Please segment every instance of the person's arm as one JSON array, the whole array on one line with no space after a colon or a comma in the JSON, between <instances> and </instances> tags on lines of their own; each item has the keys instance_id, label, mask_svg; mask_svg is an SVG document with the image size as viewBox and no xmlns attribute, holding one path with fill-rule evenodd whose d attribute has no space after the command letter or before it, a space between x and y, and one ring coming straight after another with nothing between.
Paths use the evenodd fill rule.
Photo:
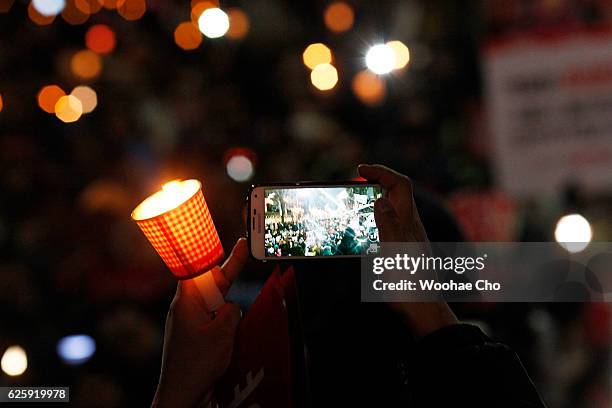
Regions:
<instances>
[{"instance_id":1,"label":"person's arm","mask_svg":"<svg viewBox=\"0 0 612 408\"><path fill-rule=\"evenodd\" d=\"M231 360L236 330L240 319L240 311L237 305L228 303L220 308L213 319L208 311L195 284L190 279L179 283L167 317L164 338L161 374L157 390L152 405L157 408L170 407L186 407L206 406L210 399L213 386L226 370ZM231 284L241 271L248 257L247 241L242 237L236 244L232 252L222 267L222 273L214 276L215 282L223 294L227 293Z\"/></svg>"},{"instance_id":2,"label":"person's arm","mask_svg":"<svg viewBox=\"0 0 612 408\"><path fill-rule=\"evenodd\" d=\"M411 407L463 406L476 407L543 407L544 405L518 357L508 346L492 341L474 326L460 324L446 302L408 302L404 303L391 303L390 307L399 312L419 341L411 354L412 358L404 364L405 383L410 391ZM375 204L375 217L379 230L381 242L429 242L413 198L412 184L409 178L381 165L361 165L358 170L362 177L382 185L388 191L388 197L378 199Z\"/></svg>"}]
</instances>

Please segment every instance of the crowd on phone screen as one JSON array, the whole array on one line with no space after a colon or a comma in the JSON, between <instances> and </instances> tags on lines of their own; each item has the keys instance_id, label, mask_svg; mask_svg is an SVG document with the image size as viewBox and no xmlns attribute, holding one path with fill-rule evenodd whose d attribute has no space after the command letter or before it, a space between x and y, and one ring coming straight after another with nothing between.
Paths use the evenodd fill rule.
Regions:
<instances>
[{"instance_id":1,"label":"crowd on phone screen","mask_svg":"<svg viewBox=\"0 0 612 408\"><path fill-rule=\"evenodd\" d=\"M293 222L273 222L266 225L264 240L267 256L319 256L342 255L358 255L364 253L374 244L378 243L378 232L373 223L373 213L359 215L358 225L350 225L349 217L309 221L301 220Z\"/></svg>"}]
</instances>

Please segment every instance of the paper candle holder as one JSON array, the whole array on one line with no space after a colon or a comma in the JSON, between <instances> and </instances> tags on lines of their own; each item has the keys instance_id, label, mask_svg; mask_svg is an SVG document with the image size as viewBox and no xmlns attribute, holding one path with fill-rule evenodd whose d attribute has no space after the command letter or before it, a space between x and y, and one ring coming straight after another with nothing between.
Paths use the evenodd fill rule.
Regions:
<instances>
[{"instance_id":1,"label":"paper candle holder","mask_svg":"<svg viewBox=\"0 0 612 408\"><path fill-rule=\"evenodd\" d=\"M202 184L197 180L185 180L168 183L161 190L144 200L132 213L132 217L157 252L175 277L179 279L186 279L195 277L210 269L219 263L225 255L217 232L202 192Z\"/></svg>"}]
</instances>

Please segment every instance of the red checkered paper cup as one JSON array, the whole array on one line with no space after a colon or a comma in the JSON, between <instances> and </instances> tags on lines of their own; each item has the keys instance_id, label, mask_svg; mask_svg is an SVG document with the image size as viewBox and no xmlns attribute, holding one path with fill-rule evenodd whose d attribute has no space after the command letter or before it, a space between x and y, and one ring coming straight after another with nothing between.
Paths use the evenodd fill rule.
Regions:
<instances>
[{"instance_id":1,"label":"red checkered paper cup","mask_svg":"<svg viewBox=\"0 0 612 408\"><path fill-rule=\"evenodd\" d=\"M220 262L224 255L222 246L211 216L203 196L201 183L196 180L185 180L167 183L162 189L145 199L132 213L132 218L138 225L175 277L179 279L193 278L207 271Z\"/></svg>"}]
</instances>

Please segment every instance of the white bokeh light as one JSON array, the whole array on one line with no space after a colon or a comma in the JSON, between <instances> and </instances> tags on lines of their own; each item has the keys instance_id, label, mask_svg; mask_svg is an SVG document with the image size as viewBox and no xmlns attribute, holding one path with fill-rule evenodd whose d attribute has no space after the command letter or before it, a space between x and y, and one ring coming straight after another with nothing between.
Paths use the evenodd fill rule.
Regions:
<instances>
[{"instance_id":1,"label":"white bokeh light","mask_svg":"<svg viewBox=\"0 0 612 408\"><path fill-rule=\"evenodd\" d=\"M57 353L63 362L70 365L76 365L81 364L89 360L95 352L96 346L94 339L87 335L80 334L82 335L72 335L61 338L57 345Z\"/></svg>"},{"instance_id":2,"label":"white bokeh light","mask_svg":"<svg viewBox=\"0 0 612 408\"><path fill-rule=\"evenodd\" d=\"M198 26L200 31L208 38L219 38L226 34L229 28L229 19L227 14L222 10L218 8L209 8L202 13L198 19Z\"/></svg>"},{"instance_id":3,"label":"white bokeh light","mask_svg":"<svg viewBox=\"0 0 612 408\"><path fill-rule=\"evenodd\" d=\"M254 168L253 164L249 158L245 156L241 155L235 155L229 159L226 165L227 172L230 177L234 180L238 182L243 182L248 180L252 177L254 172Z\"/></svg>"},{"instance_id":4,"label":"white bokeh light","mask_svg":"<svg viewBox=\"0 0 612 408\"><path fill-rule=\"evenodd\" d=\"M572 253L576 253L586 249L592 238L592 230L588 221L582 216L578 214L569 214L560 218L556 225L555 232L555 238L558 243L568 251Z\"/></svg>"},{"instance_id":5,"label":"white bokeh light","mask_svg":"<svg viewBox=\"0 0 612 408\"><path fill-rule=\"evenodd\" d=\"M385 44L378 44L371 47L366 54L366 66L373 72L380 75L389 73L396 67L396 56L394 50L389 46Z\"/></svg>"},{"instance_id":6,"label":"white bokeh light","mask_svg":"<svg viewBox=\"0 0 612 408\"><path fill-rule=\"evenodd\" d=\"M36 11L38 11L41 15L46 16L56 16L62 12L66 5L65 0L32 0L32 5Z\"/></svg>"},{"instance_id":7,"label":"white bokeh light","mask_svg":"<svg viewBox=\"0 0 612 408\"><path fill-rule=\"evenodd\" d=\"M0 366L5 373L10 376L17 376L23 374L26 370L28 365L27 356L25 350L21 347L17 345L13 345L15 346L8 347L4 353L0 362Z\"/></svg>"}]
</instances>

